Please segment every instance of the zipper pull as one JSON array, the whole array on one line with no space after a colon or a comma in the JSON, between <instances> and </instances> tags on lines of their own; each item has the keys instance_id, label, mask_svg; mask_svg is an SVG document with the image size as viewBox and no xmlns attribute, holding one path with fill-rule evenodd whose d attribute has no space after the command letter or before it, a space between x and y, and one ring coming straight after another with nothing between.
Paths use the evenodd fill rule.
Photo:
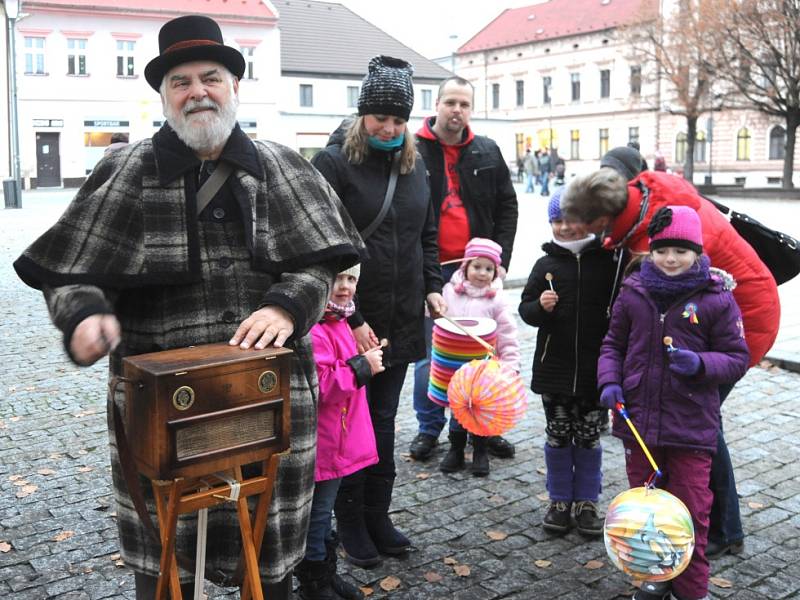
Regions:
<instances>
[{"instance_id":1,"label":"zipper pull","mask_svg":"<svg viewBox=\"0 0 800 600\"><path fill-rule=\"evenodd\" d=\"M341 417L342 429L346 432L347 432L346 419L347 412L347 408L346 407L342 407L341 412Z\"/></svg>"}]
</instances>

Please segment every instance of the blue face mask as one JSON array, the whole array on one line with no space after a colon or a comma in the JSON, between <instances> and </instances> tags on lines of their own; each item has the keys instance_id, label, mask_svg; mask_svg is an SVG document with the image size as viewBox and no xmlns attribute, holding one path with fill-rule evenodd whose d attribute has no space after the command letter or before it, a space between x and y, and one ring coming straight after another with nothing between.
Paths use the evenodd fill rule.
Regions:
<instances>
[{"instance_id":1,"label":"blue face mask","mask_svg":"<svg viewBox=\"0 0 800 600\"><path fill-rule=\"evenodd\" d=\"M403 145L405 134L403 134L384 142L375 136L370 136L368 139L369 146L377 150L390 151L399 148Z\"/></svg>"}]
</instances>

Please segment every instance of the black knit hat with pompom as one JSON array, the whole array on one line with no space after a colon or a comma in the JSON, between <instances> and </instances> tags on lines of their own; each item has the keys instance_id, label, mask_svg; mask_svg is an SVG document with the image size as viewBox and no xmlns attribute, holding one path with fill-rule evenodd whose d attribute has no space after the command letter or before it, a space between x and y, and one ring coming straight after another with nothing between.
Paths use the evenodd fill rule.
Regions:
<instances>
[{"instance_id":1,"label":"black knit hat with pompom","mask_svg":"<svg viewBox=\"0 0 800 600\"><path fill-rule=\"evenodd\" d=\"M358 115L376 114L394 116L408 120L414 103L414 95L412 77L414 68L409 63L401 59L385 56L376 56L370 60L368 73L363 80L358 105Z\"/></svg>"}]
</instances>

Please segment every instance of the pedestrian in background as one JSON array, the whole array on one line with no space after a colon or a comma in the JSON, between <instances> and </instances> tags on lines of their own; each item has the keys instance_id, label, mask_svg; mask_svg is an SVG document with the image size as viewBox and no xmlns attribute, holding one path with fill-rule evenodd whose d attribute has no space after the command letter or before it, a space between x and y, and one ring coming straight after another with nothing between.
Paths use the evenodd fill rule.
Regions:
<instances>
[{"instance_id":1,"label":"pedestrian in background","mask_svg":"<svg viewBox=\"0 0 800 600\"><path fill-rule=\"evenodd\" d=\"M426 170L406 126L414 101L411 65L400 59L378 55L371 60L361 88L356 119L346 119L331 136L326 147L311 160L329 182L342 201L365 240L368 256L362 263L356 297L357 311L347 319L353 329L359 353L378 346L382 337L389 341L383 355L385 370L375 375L367 385L367 393L379 462L343 478L335 505L338 533L349 562L366 568L380 563L379 553L391 555L405 554L412 542L395 528L388 514L396 475L394 455L396 413L408 364L425 357L424 314L425 301L434 317L444 312L435 220L428 192Z\"/></svg>"},{"instance_id":2,"label":"pedestrian in background","mask_svg":"<svg viewBox=\"0 0 800 600\"><path fill-rule=\"evenodd\" d=\"M539 160L541 175L541 196L549 196L549 181L552 168L551 159L547 149L544 149L541 154Z\"/></svg>"},{"instance_id":3,"label":"pedestrian in background","mask_svg":"<svg viewBox=\"0 0 800 600\"><path fill-rule=\"evenodd\" d=\"M504 364L516 372L520 371L520 355L516 324L503 291L502 280L499 276L502 249L497 243L485 238L472 238L465 247L464 260L444 288L443 294L448 308L449 315L456 317L490 318L496 322L496 356ZM464 451L467 441L467 430L451 415L449 422L449 434L450 448L440 464L440 470L446 473L457 472L465 467ZM488 450L488 438L472 434L473 455L471 471L474 476L483 477L488 476L490 469Z\"/></svg>"},{"instance_id":4,"label":"pedestrian in background","mask_svg":"<svg viewBox=\"0 0 800 600\"><path fill-rule=\"evenodd\" d=\"M576 527L580 533L592 536L601 535L603 522L597 509L602 480L602 454L599 425L604 410L599 403L596 372L601 342L608 328L608 311L613 299L614 275L617 263L613 255L603 249L599 239L581 223L564 219L559 206L563 187L553 191L548 207L548 217L554 238L541 247L546 254L535 263L522 294L518 312L524 321L538 329L532 369L532 391L541 395L546 419L544 455L547 469L546 479L550 502L543 520L543 529L561 534L571 529L573 504Z\"/></svg>"},{"instance_id":5,"label":"pedestrian in background","mask_svg":"<svg viewBox=\"0 0 800 600\"><path fill-rule=\"evenodd\" d=\"M534 193L534 182L539 179L540 171L539 162L536 156L532 154L530 149L527 148L523 163L526 176L526 184L525 193Z\"/></svg>"},{"instance_id":6,"label":"pedestrian in background","mask_svg":"<svg viewBox=\"0 0 800 600\"><path fill-rule=\"evenodd\" d=\"M598 385L601 390L601 402L610 410L623 403L664 476L657 484L680 499L691 514L696 542L689 566L671 582L647 582L632 596L636 600L661 600L669 591L675 600L699 600L708 598L709 563L705 553L712 496L708 486L712 454L716 451L720 414L719 386L737 381L746 372L749 358L740 311L730 291L734 284L726 274L722 276L709 272L710 259L704 255L700 216L688 206L668 206L657 210L648 227L650 253L641 263L641 271L627 277L613 309L609 331L603 343L598 364ZM622 419L614 417L613 436L623 439L629 485L643 486L653 473L649 461ZM665 345L667 335L673 341Z\"/></svg>"}]
</instances>

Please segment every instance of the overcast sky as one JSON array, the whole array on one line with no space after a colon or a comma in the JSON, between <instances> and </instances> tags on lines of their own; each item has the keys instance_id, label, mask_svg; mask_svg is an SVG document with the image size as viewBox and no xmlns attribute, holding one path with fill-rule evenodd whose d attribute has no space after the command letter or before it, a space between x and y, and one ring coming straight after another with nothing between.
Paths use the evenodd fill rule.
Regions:
<instances>
[{"instance_id":1,"label":"overcast sky","mask_svg":"<svg viewBox=\"0 0 800 600\"><path fill-rule=\"evenodd\" d=\"M438 58L449 54L472 37L505 9L536 4L542 0L502 0L498 2L482 0L336 0L368 21L377 26L400 41L428 58ZM454 34L458 38L450 39Z\"/></svg>"}]
</instances>

